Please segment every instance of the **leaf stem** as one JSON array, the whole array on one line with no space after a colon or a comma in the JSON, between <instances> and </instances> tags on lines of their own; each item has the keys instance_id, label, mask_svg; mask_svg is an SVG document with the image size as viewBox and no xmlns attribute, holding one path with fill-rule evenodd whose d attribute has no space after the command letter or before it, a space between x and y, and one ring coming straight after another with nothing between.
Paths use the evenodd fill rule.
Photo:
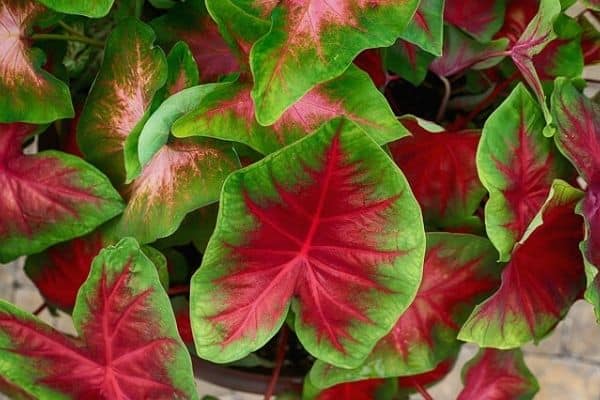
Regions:
<instances>
[{"instance_id":1,"label":"leaf stem","mask_svg":"<svg viewBox=\"0 0 600 400\"><path fill-rule=\"evenodd\" d=\"M275 391L276 386L278 381L285 356L289 333L287 326L283 325L279 335L277 346L276 360L276 364L272 374L272 376L267 389L264 396L264 400L270 400Z\"/></svg>"},{"instance_id":2,"label":"leaf stem","mask_svg":"<svg viewBox=\"0 0 600 400\"><path fill-rule=\"evenodd\" d=\"M31 313L36 316L37 316L47 308L47 304L48 303L44 302L37 308Z\"/></svg>"},{"instance_id":3,"label":"leaf stem","mask_svg":"<svg viewBox=\"0 0 600 400\"><path fill-rule=\"evenodd\" d=\"M426 388L416 381L413 380L413 383L415 388L423 398L425 400L434 400L432 396L427 392Z\"/></svg>"},{"instance_id":4,"label":"leaf stem","mask_svg":"<svg viewBox=\"0 0 600 400\"><path fill-rule=\"evenodd\" d=\"M100 41L80 35L71 34L71 35L62 34L58 34L38 33L30 36L31 39L36 40L51 40L68 41L72 41L84 43L95 47L102 48L104 47L104 43Z\"/></svg>"},{"instance_id":5,"label":"leaf stem","mask_svg":"<svg viewBox=\"0 0 600 400\"><path fill-rule=\"evenodd\" d=\"M438 76L444 86L444 94L437 112L436 119L437 122L440 122L443 118L445 114L448 103L451 93L451 87L450 83L446 77L439 75Z\"/></svg>"},{"instance_id":6,"label":"leaf stem","mask_svg":"<svg viewBox=\"0 0 600 400\"><path fill-rule=\"evenodd\" d=\"M168 295L171 296L175 296L184 294L188 294L190 290L190 286L188 285L178 285L172 287L168 289Z\"/></svg>"},{"instance_id":7,"label":"leaf stem","mask_svg":"<svg viewBox=\"0 0 600 400\"><path fill-rule=\"evenodd\" d=\"M58 21L58 24L66 31L74 35L78 36L82 36L82 32L77 31L77 30L69 25L62 21Z\"/></svg>"}]
</instances>

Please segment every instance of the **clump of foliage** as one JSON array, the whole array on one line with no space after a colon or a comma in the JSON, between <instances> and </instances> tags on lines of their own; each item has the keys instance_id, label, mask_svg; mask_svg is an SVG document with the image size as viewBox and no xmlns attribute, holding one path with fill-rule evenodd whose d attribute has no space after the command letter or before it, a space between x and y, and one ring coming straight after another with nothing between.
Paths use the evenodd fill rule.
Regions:
<instances>
[{"instance_id":1,"label":"clump of foliage","mask_svg":"<svg viewBox=\"0 0 600 400\"><path fill-rule=\"evenodd\" d=\"M191 360L198 358L236 368L273 369L268 399L281 371L305 374L303 399L397 399L417 390L428 399L426 388L449 373L463 342L477 343L482 349L463 371L462 400L532 398L538 387L518 348L548 336L577 299L584 298L600 313L600 106L584 94L583 68L599 62L598 1L540 0L147 0L1 0L0 11L0 262L27 256L25 270L42 294L49 311L71 313L78 337L62 333L6 301L0 301L0 391L16 398L197 399ZM24 151L35 139L39 152Z\"/></svg>"}]
</instances>

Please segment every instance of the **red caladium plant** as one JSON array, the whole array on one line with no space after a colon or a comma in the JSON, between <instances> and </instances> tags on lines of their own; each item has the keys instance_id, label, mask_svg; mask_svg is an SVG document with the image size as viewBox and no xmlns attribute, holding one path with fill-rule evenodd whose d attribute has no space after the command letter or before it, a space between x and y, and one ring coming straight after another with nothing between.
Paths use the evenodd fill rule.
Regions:
<instances>
[{"instance_id":1,"label":"red caladium plant","mask_svg":"<svg viewBox=\"0 0 600 400\"><path fill-rule=\"evenodd\" d=\"M280 398L327 399L398 400L416 396L431 399L428 389L462 367L464 388L454 390L460 400L483 399L507 400L532 398L539 388L519 347L548 337L580 297L593 304L600 322L600 127L593 65L599 62L598 1L543 0L3 0L0 5L0 263L18 259L44 301L32 314L0 299L0 392L17 399L192 399L212 394L193 377ZM40 320L57 313L73 320L76 335L60 332ZM482 348L465 366L459 353L465 341Z\"/></svg>"}]
</instances>

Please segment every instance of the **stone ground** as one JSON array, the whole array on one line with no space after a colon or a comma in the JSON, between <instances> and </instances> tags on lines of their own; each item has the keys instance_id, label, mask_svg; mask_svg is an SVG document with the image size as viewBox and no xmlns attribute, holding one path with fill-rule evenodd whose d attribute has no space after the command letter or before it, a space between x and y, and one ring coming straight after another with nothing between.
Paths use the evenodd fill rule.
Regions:
<instances>
[{"instance_id":1,"label":"stone ground","mask_svg":"<svg viewBox=\"0 0 600 400\"><path fill-rule=\"evenodd\" d=\"M595 322L591 305L579 300L573 307L565 320L560 323L554 333L537 346L531 345L525 347L524 351L527 364L539 381L541 389L535 399L542 400L600 400L600 327ZM7 300L28 311L33 311L42 303L42 299L33 285L23 272L20 261L4 266L0 266L0 298ZM453 371L444 381L429 390L435 400L446 400L455 399L461 387L460 372L462 365L476 353L476 348L472 346L465 346ZM247 395L220 388L202 381L198 381L198 387L201 395L210 394L224 400L260 400L263 396ZM53 317L45 310L40 317L58 329L67 332L74 333L74 328L68 315ZM0 394L0 400L4 399Z\"/></svg>"}]
</instances>

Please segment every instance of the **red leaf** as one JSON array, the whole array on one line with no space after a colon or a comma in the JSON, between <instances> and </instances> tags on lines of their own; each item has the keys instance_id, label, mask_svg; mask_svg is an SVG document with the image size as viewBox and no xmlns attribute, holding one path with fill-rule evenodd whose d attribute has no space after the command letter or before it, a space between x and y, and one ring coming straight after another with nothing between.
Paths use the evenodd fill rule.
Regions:
<instances>
[{"instance_id":1,"label":"red leaf","mask_svg":"<svg viewBox=\"0 0 600 400\"><path fill-rule=\"evenodd\" d=\"M345 383L334 386L323 391L316 397L316 400L372 400L377 398L377 391L387 382L382 379L370 379L372 380L367 380L349 383Z\"/></svg>"},{"instance_id":2,"label":"red leaf","mask_svg":"<svg viewBox=\"0 0 600 400\"><path fill-rule=\"evenodd\" d=\"M462 29L483 41L491 39L498 30L502 24L504 11L504 0L446 0L444 10L444 19L448 22Z\"/></svg>"},{"instance_id":3,"label":"red leaf","mask_svg":"<svg viewBox=\"0 0 600 400\"><path fill-rule=\"evenodd\" d=\"M511 46L516 42L524 31L528 24L533 18L537 12L539 5L539 0L509 0L507 4L506 12L503 25L495 36L495 38L500 38L504 37L508 39Z\"/></svg>"},{"instance_id":4,"label":"red leaf","mask_svg":"<svg viewBox=\"0 0 600 400\"><path fill-rule=\"evenodd\" d=\"M485 195L485 190L478 178L475 162L475 156L480 136L479 132L472 130L453 132L433 132L435 126L426 127L420 125L418 119L411 117L406 117L400 120L406 128L411 132L412 136L404 138L390 144L390 149L394 160L405 174L422 209L425 223L437 227L456 226L471 218Z\"/></svg>"},{"instance_id":5,"label":"red leaf","mask_svg":"<svg viewBox=\"0 0 600 400\"><path fill-rule=\"evenodd\" d=\"M524 363L522 354L519 350L507 351L492 349L482 349L475 358L465 365L463 372L465 386L459 395L457 400L498 400L531 399L538 390L537 382Z\"/></svg>"},{"instance_id":6,"label":"red leaf","mask_svg":"<svg viewBox=\"0 0 600 400\"><path fill-rule=\"evenodd\" d=\"M414 391L417 385L424 387L429 386L443 379L452 369L456 360L456 355L454 355L439 363L436 368L431 371L416 375L398 378L398 387Z\"/></svg>"},{"instance_id":7,"label":"red leaf","mask_svg":"<svg viewBox=\"0 0 600 400\"><path fill-rule=\"evenodd\" d=\"M74 306L78 290L89 275L92 260L104 246L103 240L99 234L95 233L88 236L74 239L68 242L57 245L40 254L36 254L28 257L25 269L27 274L34 283L48 304L70 312Z\"/></svg>"},{"instance_id":8,"label":"red leaf","mask_svg":"<svg viewBox=\"0 0 600 400\"><path fill-rule=\"evenodd\" d=\"M357 66L367 72L377 87L381 87L386 83L387 79L386 72L384 67L379 49L370 49L364 51L358 55L354 62Z\"/></svg>"}]
</instances>

